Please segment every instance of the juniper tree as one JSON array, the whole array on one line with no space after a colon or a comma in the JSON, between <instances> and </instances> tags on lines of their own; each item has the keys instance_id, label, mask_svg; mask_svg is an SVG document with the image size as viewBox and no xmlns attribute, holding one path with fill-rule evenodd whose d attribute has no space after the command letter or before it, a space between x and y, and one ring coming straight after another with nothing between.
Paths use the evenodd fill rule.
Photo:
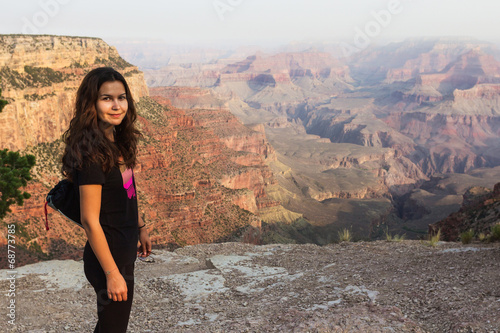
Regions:
<instances>
[{"instance_id":1,"label":"juniper tree","mask_svg":"<svg viewBox=\"0 0 500 333\"><path fill-rule=\"evenodd\" d=\"M22 206L25 200L32 196L28 193L18 189L27 185L27 181L31 180L30 170L35 164L35 156L29 155L22 156L17 152L13 152L5 149L0 151L0 220L4 218L8 212L12 212L9 207L15 203L20 206Z\"/></svg>"},{"instance_id":2,"label":"juniper tree","mask_svg":"<svg viewBox=\"0 0 500 333\"><path fill-rule=\"evenodd\" d=\"M12 152L7 149L0 150L0 220L4 218L7 213L11 211L9 207L15 203L20 206L23 206L24 200L30 198L30 193L20 191L19 188L27 185L27 181L31 179L30 170L35 164L35 156L31 155L22 156L17 152ZM4 100L0 99L0 113L8 102Z\"/></svg>"}]
</instances>

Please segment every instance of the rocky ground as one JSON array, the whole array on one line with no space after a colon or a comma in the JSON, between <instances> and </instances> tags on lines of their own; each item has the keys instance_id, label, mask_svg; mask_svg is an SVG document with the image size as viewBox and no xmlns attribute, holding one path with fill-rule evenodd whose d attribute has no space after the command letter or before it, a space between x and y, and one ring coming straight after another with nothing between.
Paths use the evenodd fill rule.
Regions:
<instances>
[{"instance_id":1,"label":"rocky ground","mask_svg":"<svg viewBox=\"0 0 500 333\"><path fill-rule=\"evenodd\" d=\"M154 250L154 262L136 262L136 292L129 332L144 332L500 332L500 244L475 244L439 243L435 248L418 241L388 242L373 242L343 243L321 247L313 245L273 245L259 246L231 243L189 246L175 251ZM0 332L92 332L96 319L93 291L83 277L82 261L67 260L43 262L18 268L15 282L16 296L11 298L6 294L10 286L7 270L0 271L1 312ZM7 304L11 299L15 299L15 325L9 324Z\"/></svg>"}]
</instances>

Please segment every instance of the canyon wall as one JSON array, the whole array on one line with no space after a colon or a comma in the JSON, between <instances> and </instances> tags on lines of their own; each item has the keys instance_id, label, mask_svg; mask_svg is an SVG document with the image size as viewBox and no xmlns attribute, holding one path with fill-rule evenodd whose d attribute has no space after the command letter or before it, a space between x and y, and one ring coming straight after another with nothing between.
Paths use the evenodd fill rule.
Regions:
<instances>
[{"instance_id":1,"label":"canyon wall","mask_svg":"<svg viewBox=\"0 0 500 333\"><path fill-rule=\"evenodd\" d=\"M3 98L10 102L0 114L0 147L18 150L45 142L50 142L58 139L67 127L72 116L75 93L85 73L97 66L112 66L123 74L132 88L132 94L136 100L148 95L148 89L145 83L143 74L120 57L116 49L106 44L103 40L96 38L28 35L0 35L0 86Z\"/></svg>"},{"instance_id":2,"label":"canyon wall","mask_svg":"<svg viewBox=\"0 0 500 333\"><path fill-rule=\"evenodd\" d=\"M500 117L500 94L498 88L500 77L500 63L495 57L496 51L493 45L468 38L421 38L365 49L349 59L340 61L325 53L309 50L269 55L259 53L215 70L219 78L211 87L211 94L224 97L233 113L248 124L263 123L267 138L276 152L276 160L270 163L280 186L272 195L289 209L302 214L318 226L357 223L354 214L343 214L365 204L371 207L362 217L365 231L375 224L415 221L413 236L426 231L428 222L456 207L456 192L439 204L427 198L426 191L419 191L420 186L442 173L468 174L479 168L491 168L500 165ZM415 213L403 213L399 206L410 207L422 197L427 204L437 206ZM196 85L194 74L184 78L171 72L170 80L188 80L191 87ZM173 96L178 102L196 105L199 101ZM202 79L199 84L206 87L207 80ZM400 203L409 197L407 205Z\"/></svg>"},{"instance_id":3,"label":"canyon wall","mask_svg":"<svg viewBox=\"0 0 500 333\"><path fill-rule=\"evenodd\" d=\"M34 180L25 188L33 196L21 207L12 207L13 212L4 220L8 223L16 223L19 262L25 263L47 258L80 258L85 238L84 232L49 209L49 232L44 229L44 200L47 192L60 178L60 160L63 147L60 137L71 118L74 95L85 73L98 66L113 66L124 74L137 102L138 122L143 135L138 148L139 153L136 171L140 216L148 225L153 243L158 246L176 247L191 244L232 240L242 237L248 227L260 228L262 220L271 221L286 213L280 203L270 198L266 192L276 184L267 162L275 158L274 152L266 140L261 127L247 128L225 108L213 107L181 109L173 106L172 101L158 90L150 98L142 73L122 59L114 49L99 39L91 38L46 36L0 36L1 46L0 51L2 96L11 102L0 115L0 123L6 130L1 132L0 147L18 150L36 155L37 163L32 172ZM170 91L172 96L203 102L204 91L186 92L180 89ZM6 240L2 235L0 243L5 244Z\"/></svg>"},{"instance_id":4,"label":"canyon wall","mask_svg":"<svg viewBox=\"0 0 500 333\"><path fill-rule=\"evenodd\" d=\"M472 230L476 238L481 234L486 236L490 235L493 226L498 225L500 217L500 183L497 183L491 191L491 189L477 186L469 189L463 196L464 199L459 211L452 214L436 223L429 226L429 232L434 234L441 229L442 240L447 241L456 241L460 240L461 233L467 232ZM493 237L492 241L498 240Z\"/></svg>"}]
</instances>

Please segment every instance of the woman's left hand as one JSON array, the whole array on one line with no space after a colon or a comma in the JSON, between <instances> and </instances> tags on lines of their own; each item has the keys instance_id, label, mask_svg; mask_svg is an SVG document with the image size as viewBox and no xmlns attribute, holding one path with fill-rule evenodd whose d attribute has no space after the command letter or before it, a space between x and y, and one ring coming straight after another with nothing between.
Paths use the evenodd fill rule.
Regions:
<instances>
[{"instance_id":1,"label":"woman's left hand","mask_svg":"<svg viewBox=\"0 0 500 333\"><path fill-rule=\"evenodd\" d=\"M140 245L137 251L139 257L146 257L150 255L151 253L152 247L148 232L146 228L146 227L139 229L139 239Z\"/></svg>"}]
</instances>

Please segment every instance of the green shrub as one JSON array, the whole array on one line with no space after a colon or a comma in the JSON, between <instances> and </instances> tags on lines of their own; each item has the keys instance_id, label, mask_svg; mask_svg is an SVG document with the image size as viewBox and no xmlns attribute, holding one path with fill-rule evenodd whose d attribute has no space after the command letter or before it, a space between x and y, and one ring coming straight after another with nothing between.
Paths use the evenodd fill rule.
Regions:
<instances>
[{"instance_id":1,"label":"green shrub","mask_svg":"<svg viewBox=\"0 0 500 333\"><path fill-rule=\"evenodd\" d=\"M460 234L460 239L463 244L470 244L474 237L474 231L471 229L469 229L469 230Z\"/></svg>"},{"instance_id":2,"label":"green shrub","mask_svg":"<svg viewBox=\"0 0 500 333\"><path fill-rule=\"evenodd\" d=\"M8 101L0 99L0 111L1 113L3 109L8 103ZM1 95L1 88L0 90L0 97Z\"/></svg>"},{"instance_id":3,"label":"green shrub","mask_svg":"<svg viewBox=\"0 0 500 333\"><path fill-rule=\"evenodd\" d=\"M135 70L132 70L128 72L127 71L124 75L124 77L130 77L136 74L140 74L140 73L137 69L133 69Z\"/></svg>"},{"instance_id":4,"label":"green shrub","mask_svg":"<svg viewBox=\"0 0 500 333\"><path fill-rule=\"evenodd\" d=\"M500 241L500 223L497 223L497 224L491 227L490 241Z\"/></svg>"},{"instance_id":5,"label":"green shrub","mask_svg":"<svg viewBox=\"0 0 500 333\"><path fill-rule=\"evenodd\" d=\"M406 235L405 234L401 235L396 234L393 238L393 241L398 242L403 241L406 237Z\"/></svg>"},{"instance_id":6,"label":"green shrub","mask_svg":"<svg viewBox=\"0 0 500 333\"><path fill-rule=\"evenodd\" d=\"M439 229L437 233L433 235L429 235L429 245L434 247L437 246L438 242L440 241L441 235L441 229Z\"/></svg>"},{"instance_id":7,"label":"green shrub","mask_svg":"<svg viewBox=\"0 0 500 333\"><path fill-rule=\"evenodd\" d=\"M53 93L50 93L42 95L38 95L37 93L29 95L24 95L24 98L29 101L33 101L42 100L52 96L55 96L55 92L51 92Z\"/></svg>"},{"instance_id":8,"label":"green shrub","mask_svg":"<svg viewBox=\"0 0 500 333\"><path fill-rule=\"evenodd\" d=\"M393 235L388 232L388 228L386 231L386 241L391 242L399 242L405 239L406 235L405 234L401 235L396 234L395 236L391 236Z\"/></svg>"},{"instance_id":9,"label":"green shrub","mask_svg":"<svg viewBox=\"0 0 500 333\"><path fill-rule=\"evenodd\" d=\"M53 70L52 68L44 67L37 67L25 66L24 69L28 76L31 81L31 86L39 86L43 87L46 86L50 86L54 83L62 83L68 76L61 72Z\"/></svg>"},{"instance_id":10,"label":"green shrub","mask_svg":"<svg viewBox=\"0 0 500 333\"><path fill-rule=\"evenodd\" d=\"M35 156L29 154L22 157L19 152L13 152L6 149L0 151L0 219L2 219L11 211L9 207L14 204L22 207L25 199L28 199L32 196L27 192L22 191L22 188L26 186L28 181L32 179L31 174L31 170L35 164Z\"/></svg>"},{"instance_id":11,"label":"green shrub","mask_svg":"<svg viewBox=\"0 0 500 333\"><path fill-rule=\"evenodd\" d=\"M17 89L23 89L29 85L28 83L29 83L27 79L23 77L20 73L14 70L13 70L6 66L5 66L0 69L0 80L3 85L11 86Z\"/></svg>"},{"instance_id":12,"label":"green shrub","mask_svg":"<svg viewBox=\"0 0 500 333\"><path fill-rule=\"evenodd\" d=\"M24 66L24 73L20 73L5 66L0 69L0 76L2 84L18 89L24 89L27 87L48 87L55 83L61 83L68 79L72 75L67 74L45 67L40 67Z\"/></svg>"},{"instance_id":13,"label":"green shrub","mask_svg":"<svg viewBox=\"0 0 500 333\"><path fill-rule=\"evenodd\" d=\"M118 70L120 70L124 69L128 67L132 67L134 65L132 65L119 56L117 58L111 55L107 58L103 58L97 57L95 60L95 64L103 64L103 65L112 67Z\"/></svg>"},{"instance_id":14,"label":"green shrub","mask_svg":"<svg viewBox=\"0 0 500 333\"><path fill-rule=\"evenodd\" d=\"M353 239L352 238L351 234L349 230L344 228L344 229L338 232L338 236L339 242L349 242Z\"/></svg>"}]
</instances>

